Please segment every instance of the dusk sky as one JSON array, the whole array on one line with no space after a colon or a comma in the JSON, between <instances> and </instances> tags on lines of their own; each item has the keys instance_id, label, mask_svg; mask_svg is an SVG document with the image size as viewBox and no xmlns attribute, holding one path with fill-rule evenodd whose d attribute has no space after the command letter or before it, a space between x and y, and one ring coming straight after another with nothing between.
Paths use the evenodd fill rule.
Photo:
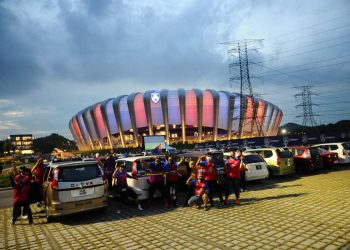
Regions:
<instances>
[{"instance_id":1,"label":"dusk sky","mask_svg":"<svg viewBox=\"0 0 350 250\"><path fill-rule=\"evenodd\" d=\"M149 1L68 0L36 1L0 0L0 139L6 139L10 134L31 133L37 138L55 133L73 139L67 125L73 115L88 106L111 97L154 89L201 88L239 92L239 83L230 87L227 52L228 47L223 42L251 39L265 39L252 45L248 55L251 63L250 74L259 78L251 78L253 90L266 100L280 107L284 113L281 125L290 122L303 123L300 118L295 117L303 112L294 108L299 102L293 96L301 91L294 87L305 85L313 85L312 91L319 95L313 97L313 101L319 105L313 111L320 116L315 118L317 123L333 123L343 119L350 119L350 0L307 0L275 1L271 0L219 1L204 0L190 1Z\"/></svg>"}]
</instances>

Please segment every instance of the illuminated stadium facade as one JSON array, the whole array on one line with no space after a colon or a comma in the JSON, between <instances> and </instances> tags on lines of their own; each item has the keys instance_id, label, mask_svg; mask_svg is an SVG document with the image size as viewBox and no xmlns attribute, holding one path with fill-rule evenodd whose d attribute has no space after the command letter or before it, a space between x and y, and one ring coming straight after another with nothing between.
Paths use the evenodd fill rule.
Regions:
<instances>
[{"instance_id":1,"label":"illuminated stadium facade","mask_svg":"<svg viewBox=\"0 0 350 250\"><path fill-rule=\"evenodd\" d=\"M276 106L259 98L248 96L243 96L242 101L245 112L241 112L240 94L209 89L205 90L194 89L188 90L181 89L173 90L162 89L158 91L154 90L111 98L88 107L76 114L69 122L69 127L80 151L122 147L136 147L141 146L143 136L156 135L164 135L168 144L176 142L187 142L191 143L234 139L238 137L252 137L276 135L283 115L282 111Z\"/></svg>"}]
</instances>

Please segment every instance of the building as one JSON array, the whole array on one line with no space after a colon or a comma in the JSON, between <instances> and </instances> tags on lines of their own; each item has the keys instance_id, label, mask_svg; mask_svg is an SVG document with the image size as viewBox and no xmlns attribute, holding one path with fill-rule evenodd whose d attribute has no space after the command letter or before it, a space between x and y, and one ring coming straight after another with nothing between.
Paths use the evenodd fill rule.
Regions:
<instances>
[{"instance_id":1,"label":"building","mask_svg":"<svg viewBox=\"0 0 350 250\"><path fill-rule=\"evenodd\" d=\"M12 149L13 152L17 154L32 154L34 153L33 148L33 138L32 134L20 134L18 135L10 135L10 141Z\"/></svg>"},{"instance_id":2,"label":"building","mask_svg":"<svg viewBox=\"0 0 350 250\"><path fill-rule=\"evenodd\" d=\"M240 94L209 89L205 90L194 89L188 90L181 89L173 90L161 89L163 90L151 90L144 93L135 93L128 95L123 95L108 99L90 106L79 112L70 120L69 125L72 134L75 139L80 150L90 150L121 147L136 147L142 144L142 136L151 135L164 135L168 144L176 142L187 142L191 143L209 141L227 140L239 137L247 138L251 137L276 135L283 115L282 111L276 106L262 99L244 95L242 99L245 112L240 112Z\"/></svg>"}]
</instances>

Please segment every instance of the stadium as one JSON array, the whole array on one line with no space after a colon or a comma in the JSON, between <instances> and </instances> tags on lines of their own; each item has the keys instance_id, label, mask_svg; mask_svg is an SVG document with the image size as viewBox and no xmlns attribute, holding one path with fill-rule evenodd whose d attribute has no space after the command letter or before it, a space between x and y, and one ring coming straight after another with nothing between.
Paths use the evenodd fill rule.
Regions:
<instances>
[{"instance_id":1,"label":"stadium","mask_svg":"<svg viewBox=\"0 0 350 250\"><path fill-rule=\"evenodd\" d=\"M80 151L124 147L141 147L143 136L162 135L166 138L166 143L171 144L179 142L195 143L236 139L237 137L245 138L276 135L283 116L282 111L276 106L262 99L250 96L243 96L241 101L240 94L224 91L218 91L210 89L203 90L197 89L186 90L182 89L172 90L164 89L160 90L152 90L141 93L135 93L128 95L123 95L108 99L90 106L79 112L70 120L69 127Z\"/></svg>"}]
</instances>

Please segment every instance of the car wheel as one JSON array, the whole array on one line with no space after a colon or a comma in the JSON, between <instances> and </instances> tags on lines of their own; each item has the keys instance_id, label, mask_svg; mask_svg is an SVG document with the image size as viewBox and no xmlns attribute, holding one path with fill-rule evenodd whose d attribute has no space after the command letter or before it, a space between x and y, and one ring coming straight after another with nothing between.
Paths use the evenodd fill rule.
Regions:
<instances>
[{"instance_id":1,"label":"car wheel","mask_svg":"<svg viewBox=\"0 0 350 250\"><path fill-rule=\"evenodd\" d=\"M268 178L272 178L273 176L273 172L269 167L268 169Z\"/></svg>"}]
</instances>

